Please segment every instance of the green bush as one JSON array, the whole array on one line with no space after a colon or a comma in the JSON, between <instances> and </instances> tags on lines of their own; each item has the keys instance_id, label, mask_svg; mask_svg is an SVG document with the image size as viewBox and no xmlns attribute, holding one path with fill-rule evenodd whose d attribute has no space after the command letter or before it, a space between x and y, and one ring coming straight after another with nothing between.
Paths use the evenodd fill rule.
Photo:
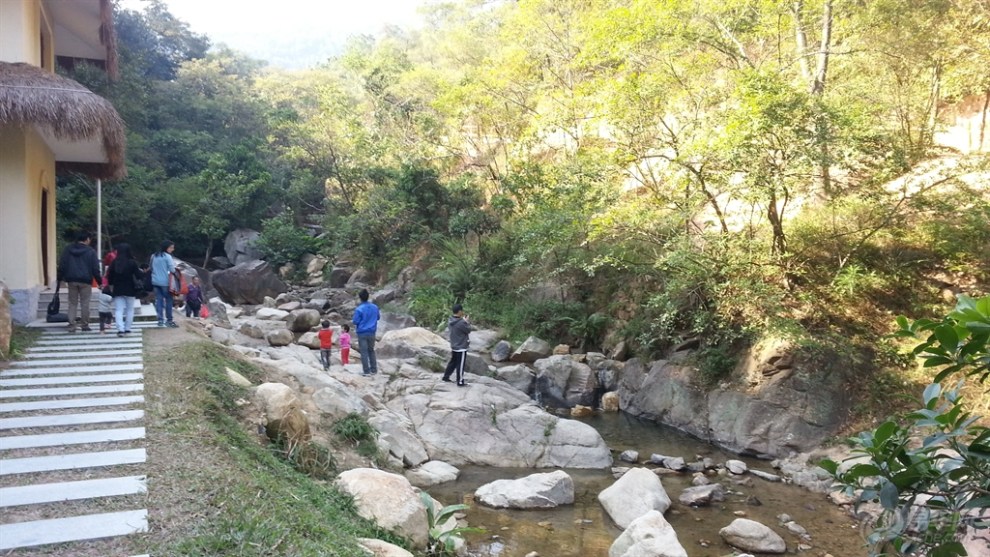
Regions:
<instances>
[{"instance_id":1,"label":"green bush","mask_svg":"<svg viewBox=\"0 0 990 557\"><path fill-rule=\"evenodd\" d=\"M355 442L368 441L373 441L377 436L378 432L367 420L364 416L356 413L351 413L335 423L333 427L334 433L339 437L346 440Z\"/></svg>"},{"instance_id":2,"label":"green bush","mask_svg":"<svg viewBox=\"0 0 990 557\"><path fill-rule=\"evenodd\" d=\"M296 225L294 214L291 210L286 210L275 217L263 221L261 234L256 242L255 246L267 261L276 267L292 262L297 262L305 253L317 253L321 246L321 242L310 235L308 231Z\"/></svg>"},{"instance_id":3,"label":"green bush","mask_svg":"<svg viewBox=\"0 0 990 557\"><path fill-rule=\"evenodd\" d=\"M736 358L726 349L722 347L707 347L698 351L694 357L694 362L696 366L700 381L704 386L711 387L716 385L725 378L729 377L736 364Z\"/></svg>"}]
</instances>

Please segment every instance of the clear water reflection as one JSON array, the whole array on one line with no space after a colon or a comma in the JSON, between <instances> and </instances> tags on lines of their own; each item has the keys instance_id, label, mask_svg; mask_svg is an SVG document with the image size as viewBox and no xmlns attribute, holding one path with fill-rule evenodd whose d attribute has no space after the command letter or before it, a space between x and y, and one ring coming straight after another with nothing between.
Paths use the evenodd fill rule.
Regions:
<instances>
[{"instance_id":1,"label":"clear water reflection","mask_svg":"<svg viewBox=\"0 0 990 557\"><path fill-rule=\"evenodd\" d=\"M748 475L742 485L728 478L714 478L730 491L727 501L709 507L693 508L678 504L677 497L691 482L691 474L665 475L661 481L674 503L666 515L690 557L719 557L733 554L733 548L721 540L717 531L731 522L739 512L772 528L786 540L789 553L797 552L799 543L810 545L802 554L812 556L857 557L866 555L859 529L851 518L820 495L789 485L767 482ZM478 487L493 480L518 478L543 470L465 466L457 481L430 488L430 493L446 504L463 502L472 506L466 517L471 525L484 527L488 532L469 538L469 554L475 556L522 557L533 551L544 557L578 557L607 556L610 545L621 533L597 502L598 493L615 481L608 470L567 470L575 482L576 504L555 509L526 511L490 509L474 503L473 491ZM719 462L736 457L670 429L621 414L604 414L584 420L598 429L615 453L630 449L639 451L641 463L654 453L683 457L690 463L697 456L707 456ZM804 541L783 529L776 517L785 512L810 533L811 541ZM772 472L768 462L742 458L750 467Z\"/></svg>"}]
</instances>

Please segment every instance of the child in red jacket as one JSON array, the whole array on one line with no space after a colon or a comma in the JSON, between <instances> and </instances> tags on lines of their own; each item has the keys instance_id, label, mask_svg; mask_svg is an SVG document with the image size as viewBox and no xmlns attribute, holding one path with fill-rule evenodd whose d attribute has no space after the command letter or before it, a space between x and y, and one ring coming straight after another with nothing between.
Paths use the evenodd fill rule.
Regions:
<instances>
[{"instance_id":1,"label":"child in red jacket","mask_svg":"<svg viewBox=\"0 0 990 557\"><path fill-rule=\"evenodd\" d=\"M320 356L321 362L325 371L329 371L332 345L332 331L330 328L330 322L325 319L322 323L322 328L319 332L318 335L320 342Z\"/></svg>"}]
</instances>

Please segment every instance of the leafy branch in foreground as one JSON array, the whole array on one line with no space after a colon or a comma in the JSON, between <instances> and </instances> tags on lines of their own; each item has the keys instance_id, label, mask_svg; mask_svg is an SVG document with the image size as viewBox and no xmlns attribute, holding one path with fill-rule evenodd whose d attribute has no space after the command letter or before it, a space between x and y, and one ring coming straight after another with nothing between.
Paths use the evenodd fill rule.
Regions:
<instances>
[{"instance_id":1,"label":"leafy branch in foreground","mask_svg":"<svg viewBox=\"0 0 990 557\"><path fill-rule=\"evenodd\" d=\"M427 550L427 554L433 557L442 557L456 555L456 547L457 541L462 539L463 534L474 533L482 533L485 529L474 527L461 527L445 528L446 523L451 519L456 512L468 509L468 505L458 504L445 506L438 511L435 507L433 498L427 492L421 492L420 496L426 509L429 528L429 544Z\"/></svg>"},{"instance_id":2,"label":"leafy branch in foreground","mask_svg":"<svg viewBox=\"0 0 990 557\"><path fill-rule=\"evenodd\" d=\"M850 440L855 444L854 455L841 465L830 460L820 464L833 475L847 494L857 496L857 505L879 502L882 511L867 539L872 556L889 555L928 555L932 557L953 557L969 555L962 539L968 532L990 529L990 429L978 424L979 417L966 412L960 392L964 379L951 389L944 391L939 382L957 372L985 383L990 367L990 296L976 300L960 295L956 309L941 321L921 320L910 323L903 317L898 317L898 336L913 336L923 331L931 334L913 352L925 361L925 367L946 366L923 392L924 407L907 415L905 426L892 419Z\"/></svg>"}]
</instances>

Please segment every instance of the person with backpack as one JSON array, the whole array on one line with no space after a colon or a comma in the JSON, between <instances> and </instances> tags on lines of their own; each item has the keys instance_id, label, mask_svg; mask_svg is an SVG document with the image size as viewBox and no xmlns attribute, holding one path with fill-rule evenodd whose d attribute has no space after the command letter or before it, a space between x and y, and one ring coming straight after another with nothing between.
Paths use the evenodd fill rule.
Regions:
<instances>
[{"instance_id":1,"label":"person with backpack","mask_svg":"<svg viewBox=\"0 0 990 557\"><path fill-rule=\"evenodd\" d=\"M171 255L175 248L173 241L164 240L161 245L159 251L154 254L151 259L151 280L155 296L155 308L159 327L178 327L173 318L173 299L170 290L170 282L174 280L173 275L176 269L174 261Z\"/></svg>"},{"instance_id":2,"label":"person with backpack","mask_svg":"<svg viewBox=\"0 0 990 557\"><path fill-rule=\"evenodd\" d=\"M57 269L57 281L66 283L68 295L68 333L74 333L77 328L76 319L79 315L79 325L82 331L90 331L89 322L91 297L93 281L99 284L101 279L98 257L95 250L90 246L92 239L91 233L83 231L78 233L76 237L76 242L66 248L61 255Z\"/></svg>"},{"instance_id":3,"label":"person with backpack","mask_svg":"<svg viewBox=\"0 0 990 557\"><path fill-rule=\"evenodd\" d=\"M117 256L108 269L107 280L113 298L117 331L117 336L123 336L131 332L134 317L135 299L141 292L141 284L144 279L145 275L131 255L129 244L122 243L117 245Z\"/></svg>"}]
</instances>

